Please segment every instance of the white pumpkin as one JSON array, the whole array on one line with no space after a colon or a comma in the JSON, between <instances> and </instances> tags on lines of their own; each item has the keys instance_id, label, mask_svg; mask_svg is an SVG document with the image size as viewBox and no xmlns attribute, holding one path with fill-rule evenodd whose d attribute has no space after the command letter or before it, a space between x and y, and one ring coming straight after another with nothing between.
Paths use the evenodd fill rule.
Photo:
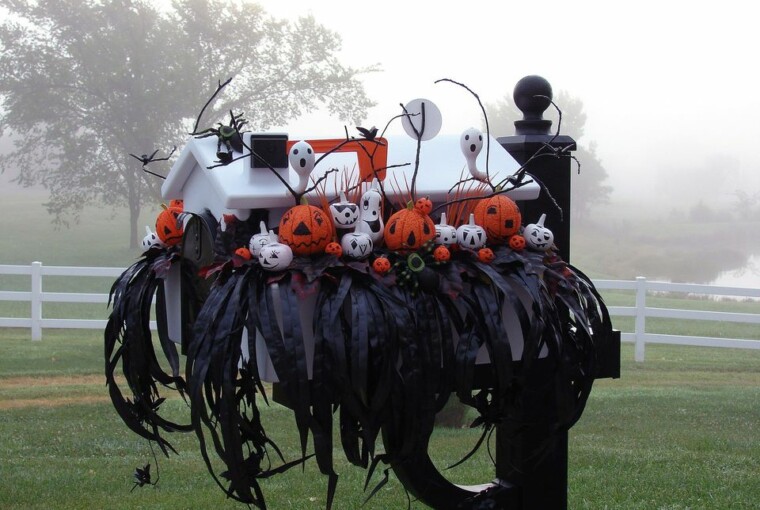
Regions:
<instances>
[{"instance_id":1,"label":"white pumpkin","mask_svg":"<svg viewBox=\"0 0 760 510\"><path fill-rule=\"evenodd\" d=\"M270 230L269 235L270 239L268 243L261 247L258 258L259 262L264 270L273 272L277 271L281 271L287 268L293 260L293 253L291 248L285 244L279 242L275 232Z\"/></svg>"},{"instance_id":2,"label":"white pumpkin","mask_svg":"<svg viewBox=\"0 0 760 510\"><path fill-rule=\"evenodd\" d=\"M152 248L164 248L167 246L159 238L156 233L152 232L150 228L147 225L145 228L146 234L141 243L143 250L146 251Z\"/></svg>"},{"instance_id":3,"label":"white pumpkin","mask_svg":"<svg viewBox=\"0 0 760 510\"><path fill-rule=\"evenodd\" d=\"M369 234L362 232L353 232L344 235L341 241L341 245L344 255L354 259L361 260L366 258L373 252L373 242Z\"/></svg>"},{"instance_id":4,"label":"white pumpkin","mask_svg":"<svg viewBox=\"0 0 760 510\"><path fill-rule=\"evenodd\" d=\"M439 245L450 246L457 242L457 232L455 227L447 224L446 214L442 212L439 224L435 225L435 233L436 231L435 243Z\"/></svg>"},{"instance_id":5,"label":"white pumpkin","mask_svg":"<svg viewBox=\"0 0 760 510\"><path fill-rule=\"evenodd\" d=\"M356 204L347 200L345 193L341 190L340 195L340 201L330 205L330 210L334 225L339 230L347 230L354 229L359 219L359 206Z\"/></svg>"},{"instance_id":6,"label":"white pumpkin","mask_svg":"<svg viewBox=\"0 0 760 510\"><path fill-rule=\"evenodd\" d=\"M264 221L260 221L260 233L254 234L251 238L249 242L249 250L252 254L253 258L258 259L260 252L262 247L270 242L270 238Z\"/></svg>"},{"instance_id":7,"label":"white pumpkin","mask_svg":"<svg viewBox=\"0 0 760 510\"><path fill-rule=\"evenodd\" d=\"M524 229L523 236L525 239L527 247L533 250L540 251L546 251L552 247L554 240L554 236L552 231L543 225L547 214L542 214L538 222L526 225Z\"/></svg>"},{"instance_id":8,"label":"white pumpkin","mask_svg":"<svg viewBox=\"0 0 760 510\"><path fill-rule=\"evenodd\" d=\"M475 223L474 216L471 212L469 219L469 223L464 224L457 228L457 241L460 247L475 250L482 248L486 243L486 231L480 226Z\"/></svg>"},{"instance_id":9,"label":"white pumpkin","mask_svg":"<svg viewBox=\"0 0 760 510\"><path fill-rule=\"evenodd\" d=\"M369 235L375 245L379 245L382 241L384 226L381 209L382 201L382 195L379 188L379 183L377 179L374 179L371 186L362 196L360 201L359 220L356 225L355 232L363 232Z\"/></svg>"}]
</instances>

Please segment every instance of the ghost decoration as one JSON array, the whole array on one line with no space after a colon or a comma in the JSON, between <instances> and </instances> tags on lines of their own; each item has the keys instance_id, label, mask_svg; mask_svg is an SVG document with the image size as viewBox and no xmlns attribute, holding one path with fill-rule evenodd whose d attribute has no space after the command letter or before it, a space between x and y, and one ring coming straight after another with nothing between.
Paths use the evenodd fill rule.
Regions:
<instances>
[{"instance_id":1,"label":"ghost decoration","mask_svg":"<svg viewBox=\"0 0 760 510\"><path fill-rule=\"evenodd\" d=\"M340 201L330 205L330 212L335 226L338 231L345 231L354 229L359 219L359 206L356 204L347 200L345 193L341 190L340 195Z\"/></svg>"},{"instance_id":2,"label":"ghost decoration","mask_svg":"<svg viewBox=\"0 0 760 510\"><path fill-rule=\"evenodd\" d=\"M352 232L344 235L341 241L341 246L344 255L357 260L362 260L368 257L373 251L373 242L369 234L362 232Z\"/></svg>"},{"instance_id":3,"label":"ghost decoration","mask_svg":"<svg viewBox=\"0 0 760 510\"><path fill-rule=\"evenodd\" d=\"M249 250L252 254L253 258L257 260L259 256L261 248L270 242L270 239L265 222L261 220L260 225L260 233L254 234L251 238L249 242Z\"/></svg>"},{"instance_id":4,"label":"ghost decoration","mask_svg":"<svg viewBox=\"0 0 760 510\"><path fill-rule=\"evenodd\" d=\"M475 223L474 214L471 213L469 219L469 223L461 225L456 231L457 241L460 247L475 250L482 248L486 243L486 233L484 229Z\"/></svg>"},{"instance_id":5,"label":"ghost decoration","mask_svg":"<svg viewBox=\"0 0 760 510\"><path fill-rule=\"evenodd\" d=\"M299 141L292 146L289 153L289 159L290 165L299 177L299 181L293 188L295 192L300 194L305 192L309 181L309 177L315 166L315 156L314 151L310 144L304 141Z\"/></svg>"},{"instance_id":6,"label":"ghost decoration","mask_svg":"<svg viewBox=\"0 0 760 510\"><path fill-rule=\"evenodd\" d=\"M447 224L446 214L442 212L439 224L435 225L435 233L436 231L435 243L439 245L450 246L457 242L457 237L456 228Z\"/></svg>"},{"instance_id":7,"label":"ghost decoration","mask_svg":"<svg viewBox=\"0 0 760 510\"><path fill-rule=\"evenodd\" d=\"M260 264L265 271L275 272L284 270L289 266L293 259L293 253L291 249L288 245L278 242L277 236L271 229L269 232L269 242L260 248L258 259Z\"/></svg>"},{"instance_id":8,"label":"ghost decoration","mask_svg":"<svg viewBox=\"0 0 760 510\"><path fill-rule=\"evenodd\" d=\"M159 238L156 233L152 232L150 228L147 225L145 228L146 234L141 243L143 250L146 251L152 248L165 248L166 246Z\"/></svg>"},{"instance_id":9,"label":"ghost decoration","mask_svg":"<svg viewBox=\"0 0 760 510\"><path fill-rule=\"evenodd\" d=\"M523 234L526 244L528 248L537 251L546 251L552 247L554 240L553 232L543 225L547 214L542 214L537 223L533 224L529 224L525 226Z\"/></svg>"},{"instance_id":10,"label":"ghost decoration","mask_svg":"<svg viewBox=\"0 0 760 510\"><path fill-rule=\"evenodd\" d=\"M378 179L374 179L371 186L362 196L360 200L359 220L354 231L358 233L363 232L369 235L374 245L379 245L382 241L384 226L382 215L381 206L383 197L380 191Z\"/></svg>"},{"instance_id":11,"label":"ghost decoration","mask_svg":"<svg viewBox=\"0 0 760 510\"><path fill-rule=\"evenodd\" d=\"M468 170L474 179L484 182L487 182L487 173L480 171L477 167L476 160L483 147L483 133L479 130L475 128L469 128L460 135L460 147L465 158Z\"/></svg>"}]
</instances>

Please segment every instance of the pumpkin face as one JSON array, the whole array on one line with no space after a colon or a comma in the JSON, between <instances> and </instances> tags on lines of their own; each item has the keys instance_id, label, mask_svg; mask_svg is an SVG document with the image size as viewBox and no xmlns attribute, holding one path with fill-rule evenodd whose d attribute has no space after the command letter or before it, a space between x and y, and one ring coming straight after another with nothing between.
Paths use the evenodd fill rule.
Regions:
<instances>
[{"instance_id":1,"label":"pumpkin face","mask_svg":"<svg viewBox=\"0 0 760 510\"><path fill-rule=\"evenodd\" d=\"M344 230L353 229L355 226L359 218L359 206L347 200L344 192L340 192L341 201L330 205L330 211L334 224L337 229Z\"/></svg>"},{"instance_id":2,"label":"pumpkin face","mask_svg":"<svg viewBox=\"0 0 760 510\"><path fill-rule=\"evenodd\" d=\"M433 205L431 200L427 197L419 198L415 203L415 208L423 214L428 215L432 212Z\"/></svg>"},{"instance_id":3,"label":"pumpkin face","mask_svg":"<svg viewBox=\"0 0 760 510\"><path fill-rule=\"evenodd\" d=\"M520 235L513 235L509 240L509 246L512 250L517 251L521 251L525 249L526 245L526 241L524 237Z\"/></svg>"},{"instance_id":4,"label":"pumpkin face","mask_svg":"<svg viewBox=\"0 0 760 510\"><path fill-rule=\"evenodd\" d=\"M426 242L435 238L435 226L430 217L413 208L407 208L394 213L389 219L385 228L384 235L386 246L390 249L396 251L414 250L418 249Z\"/></svg>"},{"instance_id":5,"label":"pumpkin face","mask_svg":"<svg viewBox=\"0 0 760 510\"><path fill-rule=\"evenodd\" d=\"M373 270L377 273L383 275L390 271L391 267L391 264L389 259L385 257L379 257L374 260L373 265Z\"/></svg>"},{"instance_id":6,"label":"pumpkin face","mask_svg":"<svg viewBox=\"0 0 760 510\"><path fill-rule=\"evenodd\" d=\"M148 226L146 226L146 234L141 243L142 249L146 251L152 248L164 248L165 246L163 242L159 239L156 233L152 232Z\"/></svg>"},{"instance_id":7,"label":"pumpkin face","mask_svg":"<svg viewBox=\"0 0 760 510\"><path fill-rule=\"evenodd\" d=\"M249 242L249 249L254 259L258 259L260 252L262 247L270 242L269 234L263 221L260 221L260 233L254 234L251 238Z\"/></svg>"},{"instance_id":8,"label":"pumpkin face","mask_svg":"<svg viewBox=\"0 0 760 510\"><path fill-rule=\"evenodd\" d=\"M329 242L325 248L325 254L332 255L337 257L341 257L343 253L343 250L340 244L336 242Z\"/></svg>"},{"instance_id":9,"label":"pumpkin face","mask_svg":"<svg viewBox=\"0 0 760 510\"><path fill-rule=\"evenodd\" d=\"M359 221L356 226L355 231L369 234L374 244L379 245L383 238L383 230L384 226L381 206L383 197L380 191L377 179L372 182L372 187L363 194L360 200L360 204Z\"/></svg>"},{"instance_id":10,"label":"pumpkin face","mask_svg":"<svg viewBox=\"0 0 760 510\"><path fill-rule=\"evenodd\" d=\"M270 230L270 242L262 247L259 254L259 262L263 269L267 271L281 271L287 268L293 260L293 253L290 247L284 243L277 242L277 236Z\"/></svg>"},{"instance_id":11,"label":"pumpkin face","mask_svg":"<svg viewBox=\"0 0 760 510\"><path fill-rule=\"evenodd\" d=\"M478 252L478 258L481 262L486 263L491 263L495 259L495 255L493 251L489 248L481 248Z\"/></svg>"},{"instance_id":12,"label":"pumpkin face","mask_svg":"<svg viewBox=\"0 0 760 510\"><path fill-rule=\"evenodd\" d=\"M343 253L352 258L360 260L367 258L373 252L373 243L371 237L367 234L363 232L354 232L352 233L345 234L341 241L341 246Z\"/></svg>"},{"instance_id":13,"label":"pumpkin face","mask_svg":"<svg viewBox=\"0 0 760 510\"><path fill-rule=\"evenodd\" d=\"M474 210L475 222L484 228L490 243L495 244L501 244L507 242L511 236L518 232L522 221L521 214L517 205L514 201L505 195L501 194L485 199L479 201Z\"/></svg>"},{"instance_id":14,"label":"pumpkin face","mask_svg":"<svg viewBox=\"0 0 760 510\"><path fill-rule=\"evenodd\" d=\"M449 250L446 246L442 245L435 248L433 255L434 259L438 262L445 262L450 260L451 255Z\"/></svg>"},{"instance_id":15,"label":"pumpkin face","mask_svg":"<svg viewBox=\"0 0 760 510\"><path fill-rule=\"evenodd\" d=\"M182 209L169 207L161 211L158 216L156 222L156 234L161 241L167 246L174 246L181 242L184 231L182 223L178 217L182 213Z\"/></svg>"},{"instance_id":16,"label":"pumpkin face","mask_svg":"<svg viewBox=\"0 0 760 510\"><path fill-rule=\"evenodd\" d=\"M456 233L456 228L447 224L446 214L442 212L441 216L440 223L434 226L436 234L434 243L445 246L449 246L457 242Z\"/></svg>"},{"instance_id":17,"label":"pumpkin face","mask_svg":"<svg viewBox=\"0 0 760 510\"><path fill-rule=\"evenodd\" d=\"M469 223L460 226L457 230L457 242L462 247L474 250L482 248L486 243L486 233L484 229L475 223L474 218L474 214L471 213Z\"/></svg>"},{"instance_id":18,"label":"pumpkin face","mask_svg":"<svg viewBox=\"0 0 760 510\"><path fill-rule=\"evenodd\" d=\"M544 226L546 215L542 214L539 220L536 224L530 224L526 226L523 233L527 246L531 249L539 251L545 251L552 247L554 240L553 232Z\"/></svg>"},{"instance_id":19,"label":"pumpkin face","mask_svg":"<svg viewBox=\"0 0 760 510\"><path fill-rule=\"evenodd\" d=\"M282 217L279 226L279 237L282 242L290 247L294 254L301 256L322 253L333 237L333 224L327 214L321 209L317 207L303 204L294 207L286 211Z\"/></svg>"}]
</instances>

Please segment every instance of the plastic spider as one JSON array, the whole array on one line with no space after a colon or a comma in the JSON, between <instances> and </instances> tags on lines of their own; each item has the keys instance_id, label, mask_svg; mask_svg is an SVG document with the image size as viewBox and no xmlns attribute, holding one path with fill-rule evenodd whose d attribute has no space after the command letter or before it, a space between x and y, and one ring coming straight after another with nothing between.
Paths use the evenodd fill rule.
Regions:
<instances>
[{"instance_id":1,"label":"plastic spider","mask_svg":"<svg viewBox=\"0 0 760 510\"><path fill-rule=\"evenodd\" d=\"M231 162L233 158L233 151L242 152L244 147L242 136L240 130L249 122L242 118L243 112L237 116L230 112L231 119L228 126L218 122L217 127L209 128L198 132L192 133L197 138L204 138L212 136L217 136L217 157L221 163L226 164Z\"/></svg>"}]
</instances>

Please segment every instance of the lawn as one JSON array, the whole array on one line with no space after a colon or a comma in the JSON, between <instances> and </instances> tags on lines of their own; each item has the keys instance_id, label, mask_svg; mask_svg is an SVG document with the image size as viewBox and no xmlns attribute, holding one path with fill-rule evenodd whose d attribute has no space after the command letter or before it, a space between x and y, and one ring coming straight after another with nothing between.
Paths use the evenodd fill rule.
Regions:
<instances>
[{"instance_id":1,"label":"lawn","mask_svg":"<svg viewBox=\"0 0 760 510\"><path fill-rule=\"evenodd\" d=\"M583 417L570 433L569 508L612 509L757 509L760 493L760 352L650 345L645 364L633 363L632 345L624 345L621 380L598 380ZM43 342L29 342L28 331L0 329L0 461L3 483L0 492L0 508L241 508L225 498L206 472L193 434L174 439L180 455L159 459L160 485L131 490L134 469L150 462L155 480L155 465L148 444L127 430L112 408L104 386L99 332L46 331ZM296 469L263 482L270 508L324 508L325 482L312 461L303 470ZM477 440L479 430L437 429L430 448L435 461L441 468L463 456ZM336 509L359 509L364 499L364 471L349 465L336 450L336 467L341 476L336 497ZM297 440L290 411L275 404L266 410L268 429L289 459L297 456ZM494 473L485 450L446 475L460 483L484 482ZM406 508L407 502L402 486L392 479L367 505L367 509ZM167 403L179 419L188 411L181 400L174 399ZM422 509L423 505L413 502L411 508Z\"/></svg>"}]
</instances>

